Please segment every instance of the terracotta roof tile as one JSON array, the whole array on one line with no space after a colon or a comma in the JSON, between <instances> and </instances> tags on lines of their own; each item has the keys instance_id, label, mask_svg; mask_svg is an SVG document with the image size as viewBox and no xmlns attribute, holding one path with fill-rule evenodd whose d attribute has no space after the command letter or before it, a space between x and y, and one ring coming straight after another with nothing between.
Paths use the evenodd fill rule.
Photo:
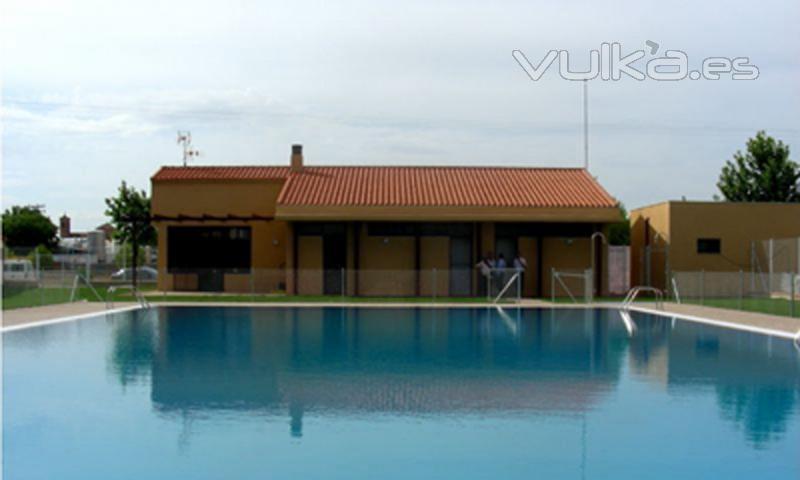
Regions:
<instances>
[{"instance_id":1,"label":"terracotta roof tile","mask_svg":"<svg viewBox=\"0 0 800 480\"><path fill-rule=\"evenodd\" d=\"M308 167L301 173L291 173L278 199L278 206L476 206L501 207L614 207L616 202L585 169L552 168L428 167Z\"/></svg>"},{"instance_id":2,"label":"terracotta roof tile","mask_svg":"<svg viewBox=\"0 0 800 480\"><path fill-rule=\"evenodd\" d=\"M276 202L281 206L466 206L507 207L614 207L616 202L585 169L573 168L435 167L306 167L302 173L292 173L288 167L272 166L210 166L206 167L162 167L151 179L155 181L174 180L287 180Z\"/></svg>"},{"instance_id":3,"label":"terracotta roof tile","mask_svg":"<svg viewBox=\"0 0 800 480\"><path fill-rule=\"evenodd\" d=\"M174 180L259 180L286 179L290 171L289 167L271 166L203 166L181 167L168 167L164 166L151 179L155 181Z\"/></svg>"}]
</instances>

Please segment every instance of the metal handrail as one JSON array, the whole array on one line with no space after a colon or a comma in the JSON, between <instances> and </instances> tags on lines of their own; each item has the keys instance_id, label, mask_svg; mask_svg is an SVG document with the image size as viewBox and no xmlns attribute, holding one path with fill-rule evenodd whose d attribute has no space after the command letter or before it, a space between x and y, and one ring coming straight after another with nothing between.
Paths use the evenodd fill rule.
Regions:
<instances>
[{"instance_id":1,"label":"metal handrail","mask_svg":"<svg viewBox=\"0 0 800 480\"><path fill-rule=\"evenodd\" d=\"M520 272L516 272L510 279L500 292L496 297L493 302L494 303L496 304L502 296L510 287L516 279L520 276Z\"/></svg>"},{"instance_id":2,"label":"metal handrail","mask_svg":"<svg viewBox=\"0 0 800 480\"><path fill-rule=\"evenodd\" d=\"M111 285L107 290L106 299L106 309L113 308L114 303L113 298L114 293L118 290L123 289L130 289L140 306L145 309L150 309L151 305L144 295L140 292L136 286L132 285L121 285L115 286Z\"/></svg>"},{"instance_id":3,"label":"metal handrail","mask_svg":"<svg viewBox=\"0 0 800 480\"><path fill-rule=\"evenodd\" d=\"M636 330L636 325L632 318L631 319L630 313L626 310L620 308L619 313L620 315L627 332L628 332L629 336L633 336Z\"/></svg>"},{"instance_id":4,"label":"metal handrail","mask_svg":"<svg viewBox=\"0 0 800 480\"><path fill-rule=\"evenodd\" d=\"M800 330L798 330L796 334L793 342L796 349L800 352Z\"/></svg>"},{"instance_id":5,"label":"metal handrail","mask_svg":"<svg viewBox=\"0 0 800 480\"><path fill-rule=\"evenodd\" d=\"M70 303L74 302L79 285L81 281L86 285L99 301L103 300L97 291L86 278L86 277L80 274L76 274L73 280L73 283L70 295Z\"/></svg>"},{"instance_id":6,"label":"metal handrail","mask_svg":"<svg viewBox=\"0 0 800 480\"><path fill-rule=\"evenodd\" d=\"M673 275L671 280L674 294L674 296L676 303L681 304L681 301L678 287L676 279L674 275Z\"/></svg>"},{"instance_id":7,"label":"metal handrail","mask_svg":"<svg viewBox=\"0 0 800 480\"><path fill-rule=\"evenodd\" d=\"M655 294L656 300L656 308L662 310L664 309L663 302L663 292L657 288L646 286L636 286L631 288L626 296L623 300L619 309L627 311L640 293L643 291L651 292Z\"/></svg>"}]
</instances>

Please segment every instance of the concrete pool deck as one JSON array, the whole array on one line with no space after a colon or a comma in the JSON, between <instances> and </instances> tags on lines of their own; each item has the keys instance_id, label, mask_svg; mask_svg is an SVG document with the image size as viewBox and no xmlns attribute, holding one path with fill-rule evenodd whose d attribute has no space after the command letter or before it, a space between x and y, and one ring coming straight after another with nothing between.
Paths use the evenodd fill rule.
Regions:
<instances>
[{"instance_id":1,"label":"concrete pool deck","mask_svg":"<svg viewBox=\"0 0 800 480\"><path fill-rule=\"evenodd\" d=\"M16 326L48 322L59 319L72 317L85 316L93 314L102 313L107 310L105 303L95 302L75 302L73 303L56 304L37 307L22 308L2 311L2 320L1 324L2 328L16 327ZM114 308L127 307L132 307L136 305L135 303L116 303Z\"/></svg>"},{"instance_id":2,"label":"concrete pool deck","mask_svg":"<svg viewBox=\"0 0 800 480\"><path fill-rule=\"evenodd\" d=\"M768 330L785 333L793 337L800 333L800 318L773 315L744 311L687 304L680 304L669 302L664 302L664 312L671 313L685 317L691 317L744 327L751 329ZM633 306L650 310L654 310L652 303L637 303Z\"/></svg>"},{"instance_id":3,"label":"concrete pool deck","mask_svg":"<svg viewBox=\"0 0 800 480\"><path fill-rule=\"evenodd\" d=\"M681 304L665 302L663 311L656 311L652 302L638 302L633 305L635 310L664 314L673 314L695 321L711 320L707 323L723 324L734 328L739 327L750 330L781 333L785 336L795 336L800 329L800 319L773 315L695 305ZM348 302L159 302L153 298L152 305L210 307L228 306L249 307L322 307L395 308L460 308L495 307L489 303L449 303L445 302L429 303L390 302L374 303ZM105 304L97 302L78 302L2 311L2 328L7 328L51 322L55 320L87 316L107 311ZM618 303L577 304L565 303L554 304L544 300L526 299L519 306L523 308L618 308ZM116 303L113 308L134 308L138 304L132 303Z\"/></svg>"}]
</instances>

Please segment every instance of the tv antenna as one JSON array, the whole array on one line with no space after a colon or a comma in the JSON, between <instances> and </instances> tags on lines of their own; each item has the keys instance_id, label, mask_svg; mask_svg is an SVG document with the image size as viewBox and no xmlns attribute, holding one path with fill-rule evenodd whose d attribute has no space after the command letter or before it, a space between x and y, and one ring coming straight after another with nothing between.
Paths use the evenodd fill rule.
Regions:
<instances>
[{"instance_id":1,"label":"tv antenna","mask_svg":"<svg viewBox=\"0 0 800 480\"><path fill-rule=\"evenodd\" d=\"M183 153L183 166L186 167L189 159L199 156L200 152L192 147L191 140L191 132L187 131L178 131L177 136L177 143L182 145Z\"/></svg>"}]
</instances>

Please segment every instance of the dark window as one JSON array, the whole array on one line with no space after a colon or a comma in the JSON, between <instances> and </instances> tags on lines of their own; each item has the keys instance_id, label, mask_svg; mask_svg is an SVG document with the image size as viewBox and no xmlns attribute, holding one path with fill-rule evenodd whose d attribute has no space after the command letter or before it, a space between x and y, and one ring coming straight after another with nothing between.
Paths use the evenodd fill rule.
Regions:
<instances>
[{"instance_id":1,"label":"dark window","mask_svg":"<svg viewBox=\"0 0 800 480\"><path fill-rule=\"evenodd\" d=\"M167 241L168 272L194 271L208 269L222 270L232 272L249 272L251 263L251 227L169 227L167 237Z\"/></svg>"},{"instance_id":2,"label":"dark window","mask_svg":"<svg viewBox=\"0 0 800 480\"><path fill-rule=\"evenodd\" d=\"M702 238L697 240L697 254L719 254L721 251L721 240L717 238Z\"/></svg>"}]
</instances>

